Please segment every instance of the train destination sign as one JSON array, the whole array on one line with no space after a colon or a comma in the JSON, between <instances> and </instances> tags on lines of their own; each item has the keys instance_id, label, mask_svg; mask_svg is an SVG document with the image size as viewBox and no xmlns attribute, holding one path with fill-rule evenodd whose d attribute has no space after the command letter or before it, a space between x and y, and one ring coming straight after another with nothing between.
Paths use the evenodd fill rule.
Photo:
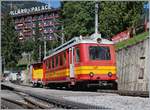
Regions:
<instances>
[{"instance_id":1,"label":"train destination sign","mask_svg":"<svg viewBox=\"0 0 150 110\"><path fill-rule=\"evenodd\" d=\"M23 13L29 14L27 13L33 12L40 11L48 9L48 5L44 5L46 6L40 6L34 7L27 9L27 8L15 10L16 11L10 11L11 16L12 15L25 14Z\"/></svg>"}]
</instances>

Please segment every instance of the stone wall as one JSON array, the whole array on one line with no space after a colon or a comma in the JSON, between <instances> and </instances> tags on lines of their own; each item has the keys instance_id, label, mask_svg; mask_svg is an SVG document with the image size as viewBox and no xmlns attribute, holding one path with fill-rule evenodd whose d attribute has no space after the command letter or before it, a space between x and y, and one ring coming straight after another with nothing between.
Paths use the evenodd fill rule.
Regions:
<instances>
[{"instance_id":1,"label":"stone wall","mask_svg":"<svg viewBox=\"0 0 150 110\"><path fill-rule=\"evenodd\" d=\"M148 62L149 52L148 54L150 47L149 49L148 39L145 40L140 42L134 45L130 46L127 47L117 51L116 53L117 63L118 81L118 90L122 90L137 91L148 91L148 76L150 68L150 67L147 66L147 63L150 62L149 60Z\"/></svg>"}]
</instances>

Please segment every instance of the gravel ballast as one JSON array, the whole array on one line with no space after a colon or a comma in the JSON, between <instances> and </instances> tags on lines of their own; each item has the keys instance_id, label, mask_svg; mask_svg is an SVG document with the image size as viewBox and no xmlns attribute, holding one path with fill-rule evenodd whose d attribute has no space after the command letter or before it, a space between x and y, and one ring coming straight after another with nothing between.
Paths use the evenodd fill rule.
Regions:
<instances>
[{"instance_id":1,"label":"gravel ballast","mask_svg":"<svg viewBox=\"0 0 150 110\"><path fill-rule=\"evenodd\" d=\"M66 99L73 101L81 102L83 103L95 105L107 107L111 108L113 110L150 110L150 99L148 98L135 97L125 96L114 95L112 94L113 95L110 94L106 95L105 93L105 96L84 96L68 97L63 97Z\"/></svg>"}]
</instances>

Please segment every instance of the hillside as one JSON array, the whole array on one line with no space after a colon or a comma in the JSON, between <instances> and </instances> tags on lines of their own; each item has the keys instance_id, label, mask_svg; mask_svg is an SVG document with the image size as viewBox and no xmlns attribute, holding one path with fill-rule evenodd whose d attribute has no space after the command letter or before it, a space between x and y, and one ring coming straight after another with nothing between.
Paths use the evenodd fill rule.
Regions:
<instances>
[{"instance_id":1,"label":"hillside","mask_svg":"<svg viewBox=\"0 0 150 110\"><path fill-rule=\"evenodd\" d=\"M121 42L118 42L116 45L115 43L116 50L119 50L128 46L134 45L135 44L148 38L149 32L146 32L139 34L135 36L132 38L125 40Z\"/></svg>"}]
</instances>

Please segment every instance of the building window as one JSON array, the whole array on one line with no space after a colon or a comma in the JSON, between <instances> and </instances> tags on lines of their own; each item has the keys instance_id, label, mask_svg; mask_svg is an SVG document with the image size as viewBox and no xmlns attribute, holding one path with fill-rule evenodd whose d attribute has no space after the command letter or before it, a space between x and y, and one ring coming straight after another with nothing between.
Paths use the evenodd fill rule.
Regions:
<instances>
[{"instance_id":1,"label":"building window","mask_svg":"<svg viewBox=\"0 0 150 110\"><path fill-rule=\"evenodd\" d=\"M45 14L44 18L47 19L48 18L48 14Z\"/></svg>"},{"instance_id":2,"label":"building window","mask_svg":"<svg viewBox=\"0 0 150 110\"><path fill-rule=\"evenodd\" d=\"M76 62L80 62L80 52L79 48L76 48L76 52L75 50L76 54Z\"/></svg>"},{"instance_id":3,"label":"building window","mask_svg":"<svg viewBox=\"0 0 150 110\"><path fill-rule=\"evenodd\" d=\"M34 23L33 22L32 27L35 27L37 25Z\"/></svg>"},{"instance_id":4,"label":"building window","mask_svg":"<svg viewBox=\"0 0 150 110\"><path fill-rule=\"evenodd\" d=\"M33 30L33 34L35 35L35 30Z\"/></svg>"}]
</instances>

